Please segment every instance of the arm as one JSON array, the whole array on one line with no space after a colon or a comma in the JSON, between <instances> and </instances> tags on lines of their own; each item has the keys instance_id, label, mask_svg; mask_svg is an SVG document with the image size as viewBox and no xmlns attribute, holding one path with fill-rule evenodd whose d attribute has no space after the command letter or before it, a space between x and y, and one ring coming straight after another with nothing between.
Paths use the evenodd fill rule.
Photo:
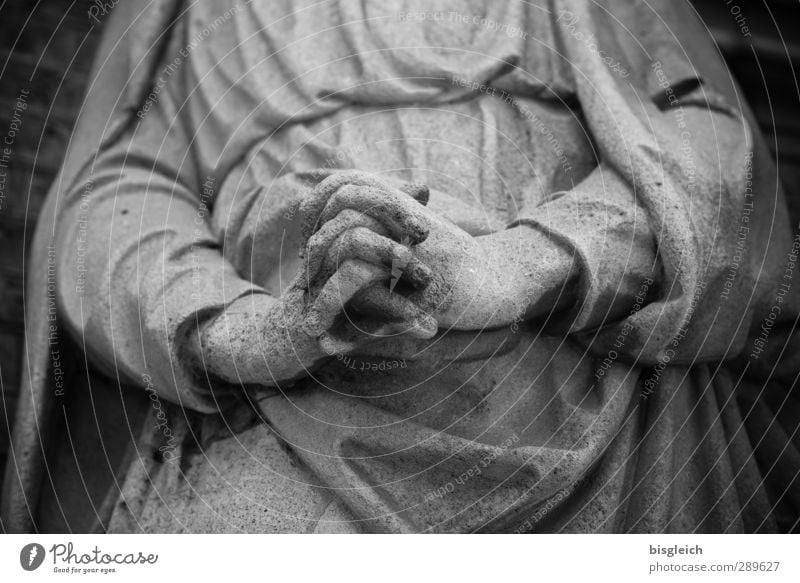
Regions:
<instances>
[{"instance_id":1,"label":"arm","mask_svg":"<svg viewBox=\"0 0 800 583\"><path fill-rule=\"evenodd\" d=\"M241 277L220 254L216 238L209 227L207 210L202 205L202 189L190 154L189 139L175 122L179 115L165 90L158 102L137 125L111 147L100 152L75 189L64 194L56 233L58 298L67 326L95 365L134 385L144 386L143 375L148 374L157 393L164 398L201 411L212 411L231 402L233 394L212 394L205 380L191 367L184 352L188 338L200 318L219 313L239 298L264 292Z\"/></svg>"},{"instance_id":2,"label":"arm","mask_svg":"<svg viewBox=\"0 0 800 583\"><path fill-rule=\"evenodd\" d=\"M300 226L306 214L297 207L314 185L297 172L275 179L266 165L255 163L233 171L218 189L197 179L187 138L170 122L178 117L166 93L131 134L98 157L89 191L68 193L58 245L64 250L59 267L59 293L69 325L96 364L136 385L145 373L160 396L200 411L214 411L235 401L237 390L220 390L226 383L274 385L301 378L331 354L331 335L346 302L337 300L338 282L347 282L351 296L390 274L386 256L360 261L371 245L360 245L342 257L353 260L306 283L306 265L296 260L297 248L305 244ZM413 308L395 303L398 318L363 331L345 330L348 345L357 346L384 334L408 333L429 336L434 332L403 321ZM311 308L328 299L320 311L328 321L316 334L309 335L305 324ZM361 221L363 231L382 229L380 223Z\"/></svg>"},{"instance_id":3,"label":"arm","mask_svg":"<svg viewBox=\"0 0 800 583\"><path fill-rule=\"evenodd\" d=\"M634 186L611 165L603 162L570 191L554 193L547 202L520 218L505 230L474 238L449 221L423 207L408 205L404 212L421 218L429 232L427 239L413 247L416 256L432 269L434 282L425 289L411 292L407 295L435 317L440 328L474 330L502 326L559 311L558 316L547 319L548 328L559 333L587 332L622 322L650 304L667 301L671 295L682 290L667 288L657 241L664 236L662 223L653 224L653 213L641 205ZM684 120L695 130L691 144L691 159L715 167L722 176L740 176L745 159L738 148L720 148L716 141L722 136L734 136L741 123L725 112L716 110L694 92L680 94ZM703 174L703 181L685 190L682 205L692 205L697 219L716 208L705 201L716 193L713 183ZM674 179L675 170L667 157L663 166L649 179L656 188L660 180ZM329 216L345 208L368 204L368 199L332 200ZM672 123L673 112L652 109L653 122L662 126ZM670 134L656 135L663 153L675 148ZM694 240L702 241L707 235L699 231Z\"/></svg>"}]
</instances>

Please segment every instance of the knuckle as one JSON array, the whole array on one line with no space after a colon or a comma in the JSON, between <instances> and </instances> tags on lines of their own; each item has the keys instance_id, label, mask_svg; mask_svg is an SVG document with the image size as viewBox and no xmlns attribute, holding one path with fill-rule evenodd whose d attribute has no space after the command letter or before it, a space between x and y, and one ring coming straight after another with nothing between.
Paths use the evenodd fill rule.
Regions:
<instances>
[{"instance_id":1,"label":"knuckle","mask_svg":"<svg viewBox=\"0 0 800 583\"><path fill-rule=\"evenodd\" d=\"M339 186L348 179L348 175L346 171L344 172L336 173L322 180L314 189L316 193L323 196Z\"/></svg>"},{"instance_id":2,"label":"knuckle","mask_svg":"<svg viewBox=\"0 0 800 583\"><path fill-rule=\"evenodd\" d=\"M310 248L318 246L324 236L324 231L320 230L309 237L306 245Z\"/></svg>"},{"instance_id":3,"label":"knuckle","mask_svg":"<svg viewBox=\"0 0 800 583\"><path fill-rule=\"evenodd\" d=\"M353 209L349 208L345 208L340 211L336 218L337 223L341 223L344 227L348 227L361 221L362 217L361 213Z\"/></svg>"},{"instance_id":4,"label":"knuckle","mask_svg":"<svg viewBox=\"0 0 800 583\"><path fill-rule=\"evenodd\" d=\"M325 235L322 231L318 231L318 232L309 238L307 245L308 250L311 254L315 254L319 252L322 247L326 246L327 237Z\"/></svg>"},{"instance_id":5,"label":"knuckle","mask_svg":"<svg viewBox=\"0 0 800 583\"><path fill-rule=\"evenodd\" d=\"M354 237L351 231L346 231L339 239L336 245L332 246L330 252L331 254L335 254L341 261L351 259L357 252L359 247L358 242Z\"/></svg>"},{"instance_id":6,"label":"knuckle","mask_svg":"<svg viewBox=\"0 0 800 583\"><path fill-rule=\"evenodd\" d=\"M345 258L340 265L340 272L343 277L354 277L358 276L362 272L361 267L359 263L351 258Z\"/></svg>"},{"instance_id":7,"label":"knuckle","mask_svg":"<svg viewBox=\"0 0 800 583\"><path fill-rule=\"evenodd\" d=\"M363 226L358 226L347 232L350 241L355 244L363 245L371 243L375 234L369 229Z\"/></svg>"},{"instance_id":8,"label":"knuckle","mask_svg":"<svg viewBox=\"0 0 800 583\"><path fill-rule=\"evenodd\" d=\"M359 191L363 187L350 183L348 183L337 189L335 193L331 197L330 203L335 203L341 199L346 198Z\"/></svg>"}]
</instances>

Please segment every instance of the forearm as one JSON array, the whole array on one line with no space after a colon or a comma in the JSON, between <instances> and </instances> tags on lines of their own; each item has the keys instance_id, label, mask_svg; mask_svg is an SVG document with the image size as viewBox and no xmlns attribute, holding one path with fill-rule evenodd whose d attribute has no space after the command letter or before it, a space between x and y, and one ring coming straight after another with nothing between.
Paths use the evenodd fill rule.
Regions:
<instances>
[{"instance_id":1,"label":"forearm","mask_svg":"<svg viewBox=\"0 0 800 583\"><path fill-rule=\"evenodd\" d=\"M302 299L287 297L278 300L266 294L260 293L240 298L199 328L191 340L192 361L209 376L231 383L276 386L283 382L289 382L305 377L326 356L320 349L316 339L304 333L298 324L302 319ZM289 291L288 296L302 293L298 291Z\"/></svg>"},{"instance_id":2,"label":"forearm","mask_svg":"<svg viewBox=\"0 0 800 583\"><path fill-rule=\"evenodd\" d=\"M489 328L535 318L574 304L577 298L575 281L578 274L574 258L569 249L543 232L528 225L520 225L479 238L486 253L487 278L491 279L484 292L479 291L475 302L476 306L484 305L487 312L484 320Z\"/></svg>"},{"instance_id":3,"label":"forearm","mask_svg":"<svg viewBox=\"0 0 800 583\"><path fill-rule=\"evenodd\" d=\"M527 229L540 235L531 239L531 248L545 248L549 253L541 257L528 255L532 263L528 269L547 284L544 288L531 288L540 294L526 316L533 317L542 315L553 309L564 309L560 317L549 321L561 331L575 331L595 328L630 315L632 310L641 307L642 298L658 287L661 269L648 215L637 203L629 186L615 171L601 165L572 190L560 194L528 215L520 217L509 230Z\"/></svg>"},{"instance_id":4,"label":"forearm","mask_svg":"<svg viewBox=\"0 0 800 583\"><path fill-rule=\"evenodd\" d=\"M210 389L180 357L199 315L214 313L259 288L241 277L219 252L219 242L210 229L206 218L212 201L201 197L202 193L195 181L196 169L178 162L186 156L187 145L179 131L164 135L165 114L159 109L153 109L136 133L130 133L97 156L90 173L78 180L72 190L64 193L56 234L57 283L60 314L71 333L86 350L91 363L130 384L142 386L145 374L160 397L200 411L214 412L232 398L227 394L211 395Z\"/></svg>"}]
</instances>

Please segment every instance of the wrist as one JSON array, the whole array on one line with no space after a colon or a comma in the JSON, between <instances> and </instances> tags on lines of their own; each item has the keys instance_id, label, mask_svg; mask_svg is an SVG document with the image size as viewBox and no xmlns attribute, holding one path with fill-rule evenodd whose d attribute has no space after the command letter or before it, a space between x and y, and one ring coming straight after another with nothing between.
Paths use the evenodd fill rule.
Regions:
<instances>
[{"instance_id":1,"label":"wrist","mask_svg":"<svg viewBox=\"0 0 800 583\"><path fill-rule=\"evenodd\" d=\"M199 346L201 361L211 375L228 382L274 386L281 382L303 377L307 368L323 357L316 340L305 335L298 324L294 304L283 298L279 300L265 294L254 294L237 299L200 331Z\"/></svg>"},{"instance_id":2,"label":"wrist","mask_svg":"<svg viewBox=\"0 0 800 583\"><path fill-rule=\"evenodd\" d=\"M568 249L543 232L523 223L487 237L487 264L492 265L494 272L493 277L497 284L496 297L509 298L507 302L501 303L503 324L531 319L573 304L577 300L576 286L572 285L577 275L575 259Z\"/></svg>"}]
</instances>

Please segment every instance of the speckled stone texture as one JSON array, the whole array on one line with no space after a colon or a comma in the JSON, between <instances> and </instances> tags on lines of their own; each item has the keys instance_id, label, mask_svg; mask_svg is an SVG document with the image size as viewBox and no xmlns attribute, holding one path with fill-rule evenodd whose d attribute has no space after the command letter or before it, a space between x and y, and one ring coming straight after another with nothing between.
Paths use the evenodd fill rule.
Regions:
<instances>
[{"instance_id":1,"label":"speckled stone texture","mask_svg":"<svg viewBox=\"0 0 800 583\"><path fill-rule=\"evenodd\" d=\"M194 6L165 36L162 59L130 72L133 83L103 66L92 112L65 167L54 238L41 229L36 252L57 245L59 319L72 338L83 341L94 366L149 394L154 405L122 468L123 486L111 490L102 525L112 531L629 532L740 532L791 529L800 497L794 477L800 458L777 407L791 401L792 351L798 287L779 292L792 242L784 202L766 150L701 25L681 3L559 0L538 3L450 0L442 10L515 25L513 35L493 27L409 16L426 9L422 2L339 3L324 12L287 1L239 6L232 1ZM136 63L142 40L157 42L152 26L173 16L166 2L123 40L115 62ZM31 524L19 507L35 490L33 469L22 488L7 485L3 519L23 530ZM743 219L747 216L746 258L728 278ZM167 75L154 100L150 81L202 37ZM33 396L46 392L46 358L31 383ZM769 342L759 341L759 328L780 303ZM15 440L19 452L36 446L22 428ZM755 449L747 435L766 431L766 441ZM103 137L92 115L112 120ZM102 143L88 165L79 156ZM284 48L266 60L265 47ZM762 375L765 362L778 374ZM136 12L119 12L118 24Z\"/></svg>"}]
</instances>

